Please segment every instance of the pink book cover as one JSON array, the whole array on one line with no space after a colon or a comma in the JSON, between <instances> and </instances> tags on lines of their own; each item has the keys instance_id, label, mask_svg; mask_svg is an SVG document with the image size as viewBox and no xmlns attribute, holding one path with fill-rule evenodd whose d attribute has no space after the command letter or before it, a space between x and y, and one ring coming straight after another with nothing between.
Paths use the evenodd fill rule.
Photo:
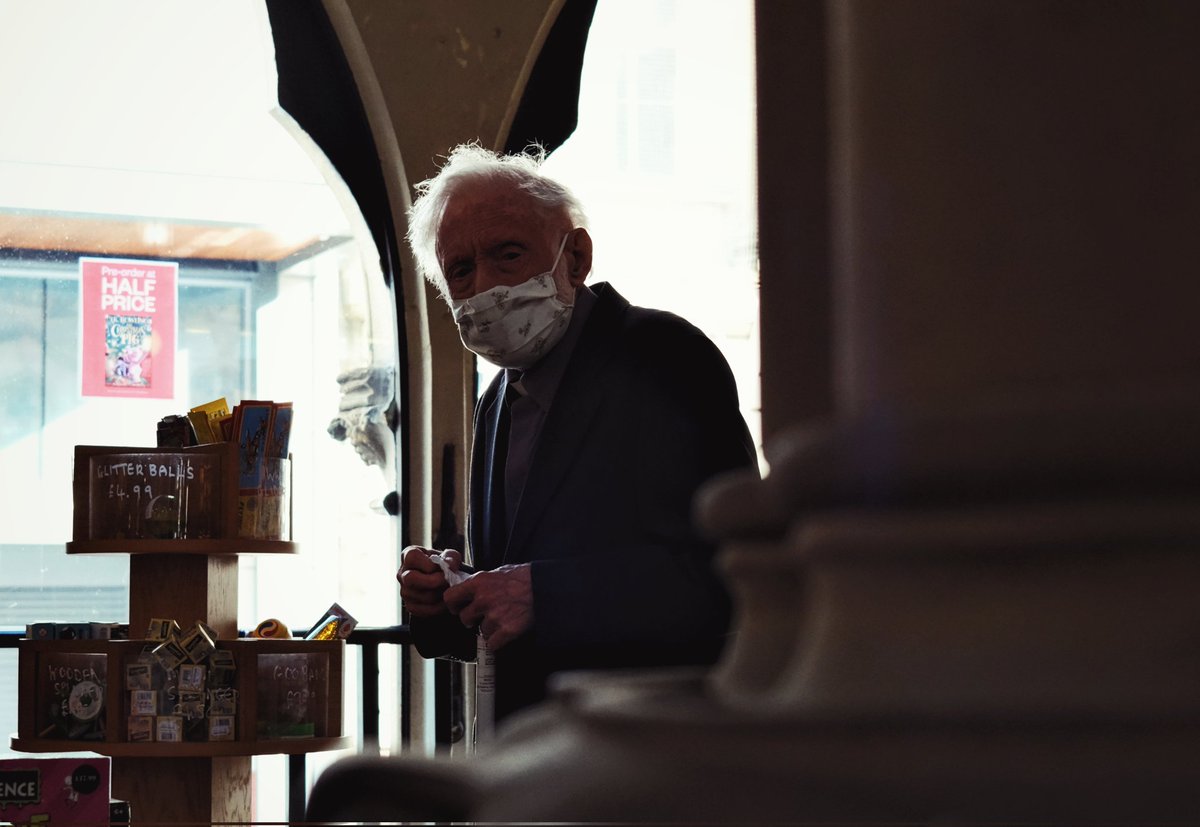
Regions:
<instances>
[{"instance_id":1,"label":"pink book cover","mask_svg":"<svg viewBox=\"0 0 1200 827\"><path fill-rule=\"evenodd\" d=\"M77 756L23 757L0 757L0 820L7 824L48 825L52 827L93 827L110 824L111 757L84 753Z\"/></svg>"}]
</instances>

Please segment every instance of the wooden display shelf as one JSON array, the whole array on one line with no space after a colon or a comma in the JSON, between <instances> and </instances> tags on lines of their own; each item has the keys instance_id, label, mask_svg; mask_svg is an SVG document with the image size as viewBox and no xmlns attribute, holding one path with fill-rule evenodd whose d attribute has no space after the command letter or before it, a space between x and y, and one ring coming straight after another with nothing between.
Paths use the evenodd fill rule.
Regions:
<instances>
[{"instance_id":1,"label":"wooden display shelf","mask_svg":"<svg viewBox=\"0 0 1200 827\"><path fill-rule=\"evenodd\" d=\"M27 640L19 643L18 733L11 740L13 750L32 753L93 752L112 757L112 796L128 801L142 823L248 823L251 813L251 755L299 754L353 747L342 727L344 641L237 640L238 562L241 554L294 554L298 548L290 539L290 459L282 460L255 497L241 497L237 445L228 442L178 449L76 445L73 490L74 517L67 554L129 554L129 628L141 635L158 619L173 618L186 628L199 619L215 631L218 649L232 651L236 667L231 688L237 691L232 740L209 740L211 716L182 721L183 741L129 740L132 699L124 671L150 642L143 640ZM161 688L172 683L157 665L150 676L156 704L169 703L171 715L196 702ZM157 731L158 716L135 716L135 732ZM214 696L206 695L206 713Z\"/></svg>"},{"instance_id":2,"label":"wooden display shelf","mask_svg":"<svg viewBox=\"0 0 1200 827\"><path fill-rule=\"evenodd\" d=\"M188 740L177 742L129 741L130 693L125 684L125 664L136 663L139 653L158 642L142 640L24 640L19 642L19 680L18 733L12 740L12 749L27 752L92 751L110 756L172 758L305 753L350 747L350 739L342 733L343 640L325 641L238 639L217 641L217 648L231 651L237 668L231 688L237 691L235 740ZM54 709L67 709L73 688L83 680L103 686L103 702L91 733L102 732L103 740L42 735L58 728L64 717L51 714ZM313 727L311 737L269 737L260 735L260 727L274 727L284 722Z\"/></svg>"},{"instance_id":3,"label":"wooden display shelf","mask_svg":"<svg viewBox=\"0 0 1200 827\"><path fill-rule=\"evenodd\" d=\"M291 541L239 538L221 539L181 539L177 540L135 539L79 540L66 543L67 554L161 554L176 555L183 554L206 555L277 554L293 554L298 552L298 544Z\"/></svg>"}]
</instances>

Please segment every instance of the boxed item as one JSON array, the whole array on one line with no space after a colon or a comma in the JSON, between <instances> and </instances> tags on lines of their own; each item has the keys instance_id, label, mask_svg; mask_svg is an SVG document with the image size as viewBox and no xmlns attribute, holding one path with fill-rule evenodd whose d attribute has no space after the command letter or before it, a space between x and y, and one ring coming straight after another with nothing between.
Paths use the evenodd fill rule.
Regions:
<instances>
[{"instance_id":1,"label":"boxed item","mask_svg":"<svg viewBox=\"0 0 1200 827\"><path fill-rule=\"evenodd\" d=\"M0 758L0 820L17 826L47 824L53 827L92 827L110 823L111 759L105 756L81 753L65 757L55 756Z\"/></svg>"},{"instance_id":2,"label":"boxed item","mask_svg":"<svg viewBox=\"0 0 1200 827\"><path fill-rule=\"evenodd\" d=\"M131 820L131 804L127 801L114 799L110 801L110 812L109 821L110 827L116 825L129 824Z\"/></svg>"},{"instance_id":3,"label":"boxed item","mask_svg":"<svg viewBox=\"0 0 1200 827\"><path fill-rule=\"evenodd\" d=\"M291 485L291 460L287 454L267 455L266 450L286 450L286 441L274 440L273 423L278 407L283 430L290 430L290 407L287 403L245 402L238 409L246 405L241 432L228 440L173 449L85 445L75 446L72 537L75 542L118 540L196 540L241 537L284 541L290 537Z\"/></svg>"},{"instance_id":4,"label":"boxed item","mask_svg":"<svg viewBox=\"0 0 1200 827\"><path fill-rule=\"evenodd\" d=\"M177 743L183 741L183 717L174 715L157 716L156 723L156 735L155 740L161 742L170 742Z\"/></svg>"},{"instance_id":5,"label":"boxed item","mask_svg":"<svg viewBox=\"0 0 1200 827\"><path fill-rule=\"evenodd\" d=\"M36 710L34 735L41 738L57 738L82 741L101 741L105 740L107 721L107 655L101 651L46 651L38 656L34 680L34 691L31 698Z\"/></svg>"},{"instance_id":6,"label":"boxed item","mask_svg":"<svg viewBox=\"0 0 1200 827\"><path fill-rule=\"evenodd\" d=\"M27 623L25 638L31 640L51 640L55 639L68 640L99 640L128 639L128 624L101 622L73 623L51 622Z\"/></svg>"},{"instance_id":7,"label":"boxed item","mask_svg":"<svg viewBox=\"0 0 1200 827\"><path fill-rule=\"evenodd\" d=\"M229 442L173 450L104 446L75 446L73 539L77 541L116 539L201 539L236 536L237 500L237 446Z\"/></svg>"}]
</instances>

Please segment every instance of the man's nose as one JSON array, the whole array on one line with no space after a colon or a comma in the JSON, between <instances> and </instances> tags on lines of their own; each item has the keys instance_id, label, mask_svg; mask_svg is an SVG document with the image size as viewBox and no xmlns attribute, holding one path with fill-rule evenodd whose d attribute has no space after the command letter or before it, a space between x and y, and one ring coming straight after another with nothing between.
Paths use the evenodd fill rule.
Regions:
<instances>
[{"instance_id":1,"label":"man's nose","mask_svg":"<svg viewBox=\"0 0 1200 827\"><path fill-rule=\"evenodd\" d=\"M488 261L477 261L473 282L474 294L482 293L499 285L502 283L500 273L493 263Z\"/></svg>"}]
</instances>

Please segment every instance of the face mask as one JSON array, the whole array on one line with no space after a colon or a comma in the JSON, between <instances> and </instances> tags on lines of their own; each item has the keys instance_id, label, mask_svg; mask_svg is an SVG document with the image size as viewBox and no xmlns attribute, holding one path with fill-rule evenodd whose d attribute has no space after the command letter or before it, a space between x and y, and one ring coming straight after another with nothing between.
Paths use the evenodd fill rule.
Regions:
<instances>
[{"instance_id":1,"label":"face mask","mask_svg":"<svg viewBox=\"0 0 1200 827\"><path fill-rule=\"evenodd\" d=\"M498 286L467 299L452 301L452 310L462 341L468 349L499 367L521 369L529 368L554 347L566 332L573 310L573 304L566 304L558 298L558 287L553 277L567 239L565 234L551 269L515 286Z\"/></svg>"}]
</instances>

